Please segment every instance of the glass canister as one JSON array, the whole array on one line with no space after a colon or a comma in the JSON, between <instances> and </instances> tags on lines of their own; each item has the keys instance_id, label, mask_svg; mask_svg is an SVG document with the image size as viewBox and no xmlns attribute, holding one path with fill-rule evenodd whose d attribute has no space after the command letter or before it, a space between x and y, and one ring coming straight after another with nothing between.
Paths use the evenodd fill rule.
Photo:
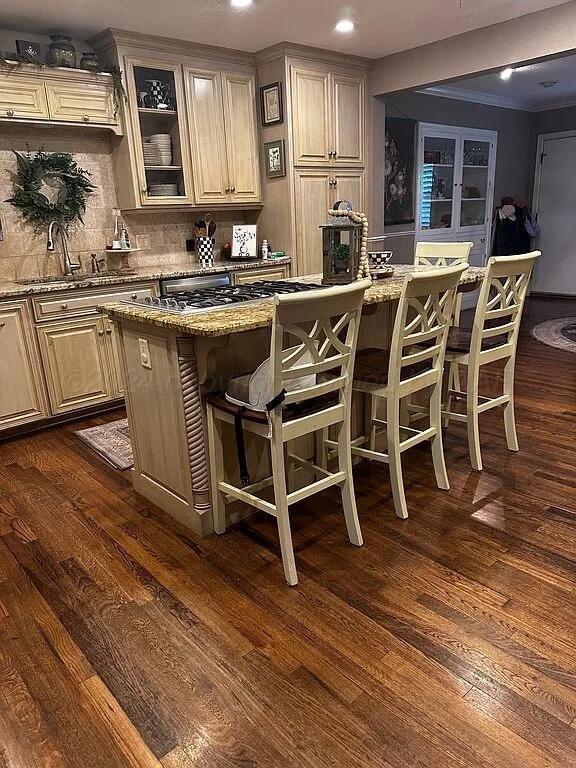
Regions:
<instances>
[{"instance_id":1,"label":"glass canister","mask_svg":"<svg viewBox=\"0 0 576 768\"><path fill-rule=\"evenodd\" d=\"M48 63L54 66L76 68L76 50L71 37L63 34L51 35L51 41L47 57Z\"/></svg>"},{"instance_id":2,"label":"glass canister","mask_svg":"<svg viewBox=\"0 0 576 768\"><path fill-rule=\"evenodd\" d=\"M96 54L91 51L84 51L80 63L80 68L85 70L92 71L100 71L100 64Z\"/></svg>"}]
</instances>

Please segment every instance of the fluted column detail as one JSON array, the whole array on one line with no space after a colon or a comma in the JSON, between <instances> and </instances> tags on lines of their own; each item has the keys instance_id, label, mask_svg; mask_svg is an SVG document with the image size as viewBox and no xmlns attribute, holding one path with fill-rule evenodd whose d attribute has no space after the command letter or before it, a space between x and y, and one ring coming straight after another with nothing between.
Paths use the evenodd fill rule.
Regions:
<instances>
[{"instance_id":1,"label":"fluted column detail","mask_svg":"<svg viewBox=\"0 0 576 768\"><path fill-rule=\"evenodd\" d=\"M202 515L211 512L209 489L208 465L206 455L206 438L204 428L196 359L194 355L180 353L178 358L183 399L188 453L194 499L194 509L197 514Z\"/></svg>"}]
</instances>

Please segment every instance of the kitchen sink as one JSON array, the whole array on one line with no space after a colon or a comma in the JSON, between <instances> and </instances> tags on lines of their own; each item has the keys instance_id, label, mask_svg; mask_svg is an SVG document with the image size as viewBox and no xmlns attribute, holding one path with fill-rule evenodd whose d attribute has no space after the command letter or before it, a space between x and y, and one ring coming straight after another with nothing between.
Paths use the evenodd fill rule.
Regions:
<instances>
[{"instance_id":1,"label":"kitchen sink","mask_svg":"<svg viewBox=\"0 0 576 768\"><path fill-rule=\"evenodd\" d=\"M117 277L135 275L136 271L120 270L110 270L108 271L102 271L98 273L51 276L28 278L15 281L18 285L36 285L60 283L67 283L82 282L94 279L110 277Z\"/></svg>"}]
</instances>

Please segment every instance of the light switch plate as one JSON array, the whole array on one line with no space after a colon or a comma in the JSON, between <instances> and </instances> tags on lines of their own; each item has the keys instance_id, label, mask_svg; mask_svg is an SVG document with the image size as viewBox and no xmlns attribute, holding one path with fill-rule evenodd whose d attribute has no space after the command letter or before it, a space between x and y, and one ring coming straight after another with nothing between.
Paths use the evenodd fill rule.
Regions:
<instances>
[{"instance_id":1,"label":"light switch plate","mask_svg":"<svg viewBox=\"0 0 576 768\"><path fill-rule=\"evenodd\" d=\"M151 364L149 348L149 343L147 339L143 339L139 338L139 344L140 358L142 366L148 369L152 369L152 364Z\"/></svg>"}]
</instances>

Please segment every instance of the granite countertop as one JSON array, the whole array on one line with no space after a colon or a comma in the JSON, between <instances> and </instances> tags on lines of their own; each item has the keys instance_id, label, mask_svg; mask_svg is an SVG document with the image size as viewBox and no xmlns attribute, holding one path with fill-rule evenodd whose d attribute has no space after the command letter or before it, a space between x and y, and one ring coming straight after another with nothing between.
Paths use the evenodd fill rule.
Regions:
<instances>
[{"instance_id":1,"label":"granite countertop","mask_svg":"<svg viewBox=\"0 0 576 768\"><path fill-rule=\"evenodd\" d=\"M98 308L100 312L125 320L131 320L173 330L182 334L214 337L251 330L271 325L273 306L273 299L264 299L253 303L237 304L232 308L220 309L194 314L182 315L120 303L107 304ZM394 276L374 282L366 292L364 301L365 305L395 300L400 297L405 276L415 271L426 271L436 267L407 265L394 265ZM480 282L485 274L485 268L471 266L461 277L461 285ZM300 281L321 282L321 275L303 277L291 278Z\"/></svg>"},{"instance_id":2,"label":"granite countertop","mask_svg":"<svg viewBox=\"0 0 576 768\"><path fill-rule=\"evenodd\" d=\"M88 274L84 277L70 281L49 282L45 283L21 284L14 282L8 282L0 283L0 299L21 296L35 295L54 292L60 292L104 286L110 286L133 283L143 281L215 274L291 264L291 257L275 258L277 259L242 261L227 261L215 262L214 268L203 268L196 264L192 263L185 265L156 266L136 268L130 268L126 274L117 274L106 276Z\"/></svg>"}]
</instances>

